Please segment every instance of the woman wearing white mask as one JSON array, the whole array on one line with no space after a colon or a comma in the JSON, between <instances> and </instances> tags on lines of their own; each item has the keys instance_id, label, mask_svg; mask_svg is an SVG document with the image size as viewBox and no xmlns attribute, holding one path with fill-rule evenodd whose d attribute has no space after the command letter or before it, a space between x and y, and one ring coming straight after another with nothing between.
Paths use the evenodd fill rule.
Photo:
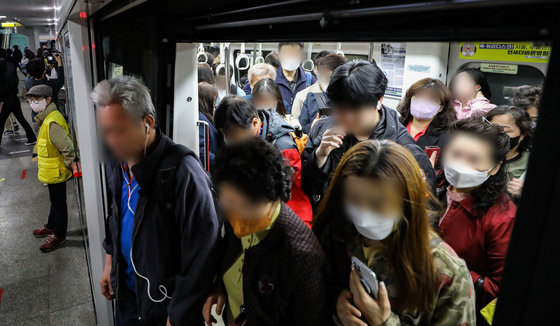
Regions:
<instances>
[{"instance_id":1,"label":"woman wearing white mask","mask_svg":"<svg viewBox=\"0 0 560 326\"><path fill-rule=\"evenodd\" d=\"M438 160L439 152L444 149L448 134L448 128L456 119L456 114L454 109L452 96L450 91L444 83L439 80L430 78L424 78L411 85L407 91L405 96L398 106L398 110L401 115L401 123L407 128L408 132L422 149L426 150L434 168L439 167Z\"/></svg>"},{"instance_id":2,"label":"woman wearing white mask","mask_svg":"<svg viewBox=\"0 0 560 326\"><path fill-rule=\"evenodd\" d=\"M333 281L331 288L331 300L336 308L333 312L341 325L474 325L475 321L473 287L466 264L430 229L427 205L431 197L419 165L407 149L391 141L366 140L357 144L345 154L337 168L326 194L319 208L313 227L332 265ZM356 270L351 270L351 256L356 257L375 273L379 282L377 298L370 296L362 285Z\"/></svg>"},{"instance_id":3,"label":"woman wearing white mask","mask_svg":"<svg viewBox=\"0 0 560 326\"><path fill-rule=\"evenodd\" d=\"M499 287L516 211L516 207L506 193L507 178L507 170L504 163L509 149L510 139L501 126L494 125L483 118L470 118L457 121L451 128L451 137L443 157L444 172L449 185L444 201L448 204L445 212L439 221L439 229L444 239L468 265L476 289L477 308L481 308L499 295Z\"/></svg>"}]
</instances>

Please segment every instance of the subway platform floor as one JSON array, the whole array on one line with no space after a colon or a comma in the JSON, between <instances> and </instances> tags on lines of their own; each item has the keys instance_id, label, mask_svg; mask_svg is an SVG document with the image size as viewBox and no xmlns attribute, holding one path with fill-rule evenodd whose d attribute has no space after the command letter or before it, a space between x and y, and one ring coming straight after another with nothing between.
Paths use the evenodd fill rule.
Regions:
<instances>
[{"instance_id":1,"label":"subway platform floor","mask_svg":"<svg viewBox=\"0 0 560 326\"><path fill-rule=\"evenodd\" d=\"M95 325L94 311L87 265L82 228L79 218L77 197L73 178L67 181L67 198L69 217L67 243L51 253L42 253L38 248L47 238L36 239L32 234L32 230L41 226L46 222L50 206L47 189L37 179L37 163L31 160L32 146L23 146L25 139L24 131L20 130L16 136L3 136L0 159L0 325L11 326L27 325L74 326L86 326ZM29 106L23 101L24 113L30 121ZM9 153L30 149L30 152Z\"/></svg>"}]
</instances>

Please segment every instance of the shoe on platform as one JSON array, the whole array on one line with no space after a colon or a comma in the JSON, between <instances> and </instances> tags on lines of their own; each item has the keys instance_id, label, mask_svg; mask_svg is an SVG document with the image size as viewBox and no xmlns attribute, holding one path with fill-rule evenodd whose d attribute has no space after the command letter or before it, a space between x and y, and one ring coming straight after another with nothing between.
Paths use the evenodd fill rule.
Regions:
<instances>
[{"instance_id":1,"label":"shoe on platform","mask_svg":"<svg viewBox=\"0 0 560 326\"><path fill-rule=\"evenodd\" d=\"M23 144L27 145L25 146L34 145L38 142L36 140L34 141L28 141Z\"/></svg>"},{"instance_id":2,"label":"shoe on platform","mask_svg":"<svg viewBox=\"0 0 560 326\"><path fill-rule=\"evenodd\" d=\"M57 237L53 234L51 234L47 239L45 243L40 246L40 250L45 253L50 252L54 250L65 243L67 239Z\"/></svg>"},{"instance_id":3,"label":"shoe on platform","mask_svg":"<svg viewBox=\"0 0 560 326\"><path fill-rule=\"evenodd\" d=\"M54 231L47 228L44 224L42 228L33 230L33 235L37 238L47 237L48 236L54 233Z\"/></svg>"}]
</instances>

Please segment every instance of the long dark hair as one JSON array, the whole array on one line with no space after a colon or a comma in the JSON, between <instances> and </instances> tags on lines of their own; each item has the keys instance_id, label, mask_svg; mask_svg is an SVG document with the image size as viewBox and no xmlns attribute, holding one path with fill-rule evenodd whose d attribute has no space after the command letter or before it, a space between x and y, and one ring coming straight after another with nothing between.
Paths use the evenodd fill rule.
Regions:
<instances>
[{"instance_id":1,"label":"long dark hair","mask_svg":"<svg viewBox=\"0 0 560 326\"><path fill-rule=\"evenodd\" d=\"M198 73L198 83L205 82L212 85L215 84L214 74L212 68L206 63L198 63L197 67Z\"/></svg>"},{"instance_id":2,"label":"long dark hair","mask_svg":"<svg viewBox=\"0 0 560 326\"><path fill-rule=\"evenodd\" d=\"M279 88L277 83L273 80L269 78L265 78L258 81L253 88L251 98L255 98L261 94L265 94L264 93L272 95L276 100L277 104L276 108L276 112L283 116L287 115L288 113L286 108Z\"/></svg>"},{"instance_id":3,"label":"long dark hair","mask_svg":"<svg viewBox=\"0 0 560 326\"><path fill-rule=\"evenodd\" d=\"M314 230L323 246L329 246L333 239L350 244L358 235L354 226L346 217L344 210L344 183L347 177L352 176L368 178L385 182L395 182L398 186L404 203L403 216L396 229L383 243L387 250L385 256L394 271L399 293L407 293L399 299L399 307L428 311L435 301L436 273L430 243L432 236L436 236L430 229L428 214L428 200L432 199L417 162L407 149L389 140L367 140L357 144L344 154L334 174L326 194L318 208L313 225Z\"/></svg>"},{"instance_id":4,"label":"long dark hair","mask_svg":"<svg viewBox=\"0 0 560 326\"><path fill-rule=\"evenodd\" d=\"M539 108L540 104L540 100L542 95L542 88L537 86L522 85L518 87L517 91L511 101L512 105L516 106L526 111L532 107Z\"/></svg>"},{"instance_id":5,"label":"long dark hair","mask_svg":"<svg viewBox=\"0 0 560 326\"><path fill-rule=\"evenodd\" d=\"M205 82L198 83L199 105L199 112L202 113L213 125L214 121L213 117L214 115L214 106L218 95L217 91L215 87Z\"/></svg>"},{"instance_id":6,"label":"long dark hair","mask_svg":"<svg viewBox=\"0 0 560 326\"><path fill-rule=\"evenodd\" d=\"M532 122L530 117L527 112L520 108L515 106L501 105L491 110L486 116L487 120L491 121L495 116L502 115L508 115L514 119L516 124L520 130L520 134L524 136L522 141L520 142L517 150L520 152L528 151L531 149L533 134Z\"/></svg>"},{"instance_id":7,"label":"long dark hair","mask_svg":"<svg viewBox=\"0 0 560 326\"><path fill-rule=\"evenodd\" d=\"M490 100L492 94L489 87L487 80L484 74L479 69L471 68L465 68L460 70L455 74L450 83L450 89L453 90L454 86L454 81L457 76L463 72L468 74L475 84L480 86L480 90L485 97Z\"/></svg>"},{"instance_id":8,"label":"long dark hair","mask_svg":"<svg viewBox=\"0 0 560 326\"><path fill-rule=\"evenodd\" d=\"M441 111L437 113L431 123L433 127L431 130L431 135L437 135L448 129L451 124L456 120L456 112L453 105L453 98L451 92L444 83L439 80L430 78L424 78L411 85L407 91L404 98L399 104L397 109L401 116L401 122L406 126L413 118L410 112L410 106L411 98L421 92L426 90L432 93L434 98L438 98L442 109Z\"/></svg>"},{"instance_id":9,"label":"long dark hair","mask_svg":"<svg viewBox=\"0 0 560 326\"><path fill-rule=\"evenodd\" d=\"M456 134L467 134L479 138L491 145L492 149L492 159L495 164L502 163L496 175L491 176L480 186L471 192L474 199L474 207L477 213L480 217L486 214L491 207L496 203L504 205L507 200L506 187L508 180L507 169L505 164L506 156L509 150L509 137L500 126L492 124L485 117L473 117L456 121L450 129L452 139Z\"/></svg>"}]
</instances>

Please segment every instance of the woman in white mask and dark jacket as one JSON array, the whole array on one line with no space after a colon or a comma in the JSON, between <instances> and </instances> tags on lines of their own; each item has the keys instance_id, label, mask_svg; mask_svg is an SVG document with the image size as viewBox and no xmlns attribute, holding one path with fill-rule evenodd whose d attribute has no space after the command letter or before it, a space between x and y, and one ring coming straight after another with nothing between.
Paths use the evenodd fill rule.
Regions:
<instances>
[{"instance_id":1,"label":"woman in white mask and dark jacket","mask_svg":"<svg viewBox=\"0 0 560 326\"><path fill-rule=\"evenodd\" d=\"M404 147L388 140L367 140L359 143L346 152L337 168L326 194L318 209L313 228L331 263L333 279L330 289L332 313L341 325L475 325L475 318L473 285L465 262L430 229L427 204L432 197L424 179L420 167L410 152ZM370 285L378 288L378 293L370 295L360 281L359 273L350 264L356 258L374 272L379 283Z\"/></svg>"},{"instance_id":2,"label":"woman in white mask and dark jacket","mask_svg":"<svg viewBox=\"0 0 560 326\"><path fill-rule=\"evenodd\" d=\"M475 285L478 311L499 294L499 287L516 211L516 207L506 192L507 179L507 170L505 162L510 142L509 138L501 126L494 125L482 117L458 120L451 128L450 139L443 157L444 172L449 185L443 200L447 205L443 215L439 220L439 229L443 238L468 265L472 279Z\"/></svg>"}]
</instances>

